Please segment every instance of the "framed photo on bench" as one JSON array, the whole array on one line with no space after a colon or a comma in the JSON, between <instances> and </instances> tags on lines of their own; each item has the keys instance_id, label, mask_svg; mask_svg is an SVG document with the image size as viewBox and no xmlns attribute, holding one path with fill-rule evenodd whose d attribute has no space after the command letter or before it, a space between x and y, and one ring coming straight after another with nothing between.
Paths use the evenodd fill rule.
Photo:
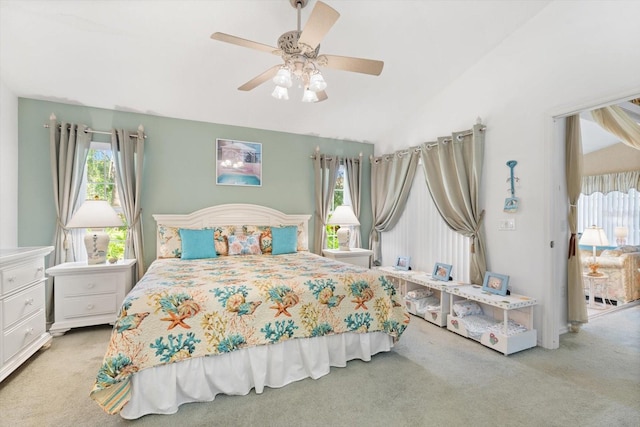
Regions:
<instances>
[{"instance_id":1,"label":"framed photo on bench","mask_svg":"<svg viewBox=\"0 0 640 427\"><path fill-rule=\"evenodd\" d=\"M482 290L486 292L504 296L507 294L507 287L509 280L509 276L495 273L491 272L486 272L484 278Z\"/></svg>"},{"instance_id":2,"label":"framed photo on bench","mask_svg":"<svg viewBox=\"0 0 640 427\"><path fill-rule=\"evenodd\" d=\"M445 281L449 281L452 268L452 265L445 264L441 263L435 263L435 265L432 274L432 278L436 280Z\"/></svg>"},{"instance_id":3,"label":"framed photo on bench","mask_svg":"<svg viewBox=\"0 0 640 427\"><path fill-rule=\"evenodd\" d=\"M394 266L395 269L402 270L409 270L410 268L410 257L406 256L398 256L396 262Z\"/></svg>"}]
</instances>

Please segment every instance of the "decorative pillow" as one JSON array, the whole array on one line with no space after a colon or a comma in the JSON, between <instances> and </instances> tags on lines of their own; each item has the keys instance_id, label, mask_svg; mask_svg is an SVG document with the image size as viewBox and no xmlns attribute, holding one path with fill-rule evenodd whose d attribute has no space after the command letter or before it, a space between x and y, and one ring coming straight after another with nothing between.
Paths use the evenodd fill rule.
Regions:
<instances>
[{"instance_id":1,"label":"decorative pillow","mask_svg":"<svg viewBox=\"0 0 640 427\"><path fill-rule=\"evenodd\" d=\"M271 228L270 226L252 225L244 225L242 228L245 234L254 234L258 233L259 235L261 252L264 254L271 253L272 249L272 243Z\"/></svg>"},{"instance_id":2,"label":"decorative pillow","mask_svg":"<svg viewBox=\"0 0 640 427\"><path fill-rule=\"evenodd\" d=\"M235 234L237 227L232 225L227 225L225 226L217 226L213 228L214 232L214 242L217 254L220 255L228 255L228 236Z\"/></svg>"},{"instance_id":3,"label":"decorative pillow","mask_svg":"<svg viewBox=\"0 0 640 427\"><path fill-rule=\"evenodd\" d=\"M228 255L258 255L262 253L260 249L259 235L257 232L256 234L246 235L230 235L228 238Z\"/></svg>"},{"instance_id":4,"label":"decorative pillow","mask_svg":"<svg viewBox=\"0 0 640 427\"><path fill-rule=\"evenodd\" d=\"M198 230L190 229L179 229L179 233L182 241L182 259L192 259L213 258L217 257L217 255L214 244L214 229L202 229Z\"/></svg>"},{"instance_id":5,"label":"decorative pillow","mask_svg":"<svg viewBox=\"0 0 640 427\"><path fill-rule=\"evenodd\" d=\"M292 253L296 253L298 246L298 226L287 226L285 227L271 227L272 241L272 254L274 255Z\"/></svg>"},{"instance_id":6,"label":"decorative pillow","mask_svg":"<svg viewBox=\"0 0 640 427\"><path fill-rule=\"evenodd\" d=\"M180 258L182 254L182 244L178 227L172 227L159 224L157 229L158 235L158 241L159 247L158 254L158 258Z\"/></svg>"},{"instance_id":7,"label":"decorative pillow","mask_svg":"<svg viewBox=\"0 0 640 427\"><path fill-rule=\"evenodd\" d=\"M297 250L300 251L308 251L308 247L307 236L304 230L303 224L299 224L297 227Z\"/></svg>"},{"instance_id":8,"label":"decorative pillow","mask_svg":"<svg viewBox=\"0 0 640 427\"><path fill-rule=\"evenodd\" d=\"M461 318L466 316L475 315L479 315L483 314L481 307L477 303L473 301L466 300L462 300L457 302L453 304L453 310L456 316Z\"/></svg>"}]
</instances>

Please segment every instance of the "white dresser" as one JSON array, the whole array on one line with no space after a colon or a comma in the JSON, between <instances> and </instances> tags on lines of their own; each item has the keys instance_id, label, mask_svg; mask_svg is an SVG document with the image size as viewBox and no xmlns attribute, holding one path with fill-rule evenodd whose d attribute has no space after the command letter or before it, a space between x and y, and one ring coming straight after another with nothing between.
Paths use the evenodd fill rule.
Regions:
<instances>
[{"instance_id":1,"label":"white dresser","mask_svg":"<svg viewBox=\"0 0 640 427\"><path fill-rule=\"evenodd\" d=\"M73 262L60 264L46 270L47 274L54 277L54 283L55 321L49 331L54 337L62 335L71 328L111 323L115 322L121 305L126 295L132 288L134 271L135 259L126 259L114 264L103 264L89 265L85 262Z\"/></svg>"},{"instance_id":2,"label":"white dresser","mask_svg":"<svg viewBox=\"0 0 640 427\"><path fill-rule=\"evenodd\" d=\"M45 291L45 257L53 251L53 247L25 247L21 248L0 249L0 364L0 382L42 347L50 344L51 336L46 330Z\"/></svg>"}]
</instances>

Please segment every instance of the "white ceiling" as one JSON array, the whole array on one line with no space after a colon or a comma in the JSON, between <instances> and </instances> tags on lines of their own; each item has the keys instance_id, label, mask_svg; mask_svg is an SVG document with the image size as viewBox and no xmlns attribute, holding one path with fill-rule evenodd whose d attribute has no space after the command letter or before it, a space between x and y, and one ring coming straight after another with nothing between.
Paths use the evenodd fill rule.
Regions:
<instances>
[{"instance_id":1,"label":"white ceiling","mask_svg":"<svg viewBox=\"0 0 640 427\"><path fill-rule=\"evenodd\" d=\"M324 70L329 100L316 104L300 103L301 89L292 88L290 101L279 101L269 96L274 84L268 82L249 92L238 91L237 87L279 62L277 56L212 40L210 36L216 30L276 47L280 34L297 28L296 11L288 0L148 1L16 1L1 0L0 5L0 67L2 81L16 96L155 115L373 143L402 125L428 98L432 97L544 8L550 1L388 1L324 0L342 15L322 42L320 52L382 60L385 64L382 75L374 76L335 70ZM583 132L586 152L601 148L602 141L610 141L610 136L595 128ZM303 27L316 0L310 0L302 11Z\"/></svg>"},{"instance_id":2,"label":"white ceiling","mask_svg":"<svg viewBox=\"0 0 640 427\"><path fill-rule=\"evenodd\" d=\"M289 101L278 101L270 96L274 84L268 82L250 92L237 91L237 87L279 62L277 56L212 40L210 34L219 31L273 46L282 33L297 29L296 11L288 0L168 1L2 1L0 5L0 63L3 81L17 96L148 114L374 143L384 134L397 127L429 98L438 92L545 7L549 1L387 1L325 0L342 15L322 42L320 52L382 60L386 63L381 75L373 76L336 70L324 70L329 100L316 104L299 103L300 92L295 87ZM316 0L311 0L301 13L303 27Z\"/></svg>"}]
</instances>

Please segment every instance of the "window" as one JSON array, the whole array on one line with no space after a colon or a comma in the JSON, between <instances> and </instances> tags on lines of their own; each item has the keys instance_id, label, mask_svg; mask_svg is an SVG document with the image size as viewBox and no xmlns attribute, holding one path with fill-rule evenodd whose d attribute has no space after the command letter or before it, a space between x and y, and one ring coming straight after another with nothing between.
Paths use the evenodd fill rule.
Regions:
<instances>
[{"instance_id":1,"label":"window","mask_svg":"<svg viewBox=\"0 0 640 427\"><path fill-rule=\"evenodd\" d=\"M329 215L329 219L336 207L342 205L349 200L349 194L347 190L348 188L348 184L345 178L345 169L344 165L340 165L338 171L338 175L334 189L334 193ZM327 249L336 249L340 246L338 245L337 232L340 226L328 225L326 227L326 234L327 238L326 245Z\"/></svg>"},{"instance_id":2,"label":"window","mask_svg":"<svg viewBox=\"0 0 640 427\"><path fill-rule=\"evenodd\" d=\"M110 143L92 141L86 162L84 178L81 188L80 200L92 199L96 197L102 200L108 201L114 209L122 218L125 223L126 223L120 202L116 184L115 167ZM127 227L124 226L120 227L106 228L105 231L110 235L110 240L107 258L115 258L122 259L124 255Z\"/></svg>"},{"instance_id":3,"label":"window","mask_svg":"<svg viewBox=\"0 0 640 427\"><path fill-rule=\"evenodd\" d=\"M610 246L618 246L622 244L633 245L640 245L640 192L632 188L628 193L614 191L604 194L598 192L587 195L581 194L578 203L578 224L577 229L579 233L590 226L595 225L604 229ZM617 239L615 233L615 227L626 227L628 232L626 239Z\"/></svg>"}]
</instances>

